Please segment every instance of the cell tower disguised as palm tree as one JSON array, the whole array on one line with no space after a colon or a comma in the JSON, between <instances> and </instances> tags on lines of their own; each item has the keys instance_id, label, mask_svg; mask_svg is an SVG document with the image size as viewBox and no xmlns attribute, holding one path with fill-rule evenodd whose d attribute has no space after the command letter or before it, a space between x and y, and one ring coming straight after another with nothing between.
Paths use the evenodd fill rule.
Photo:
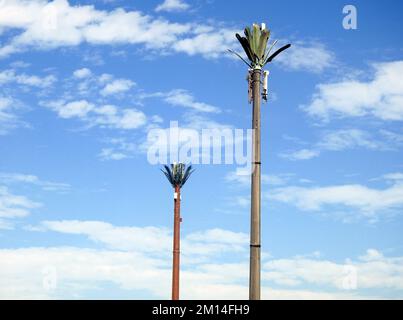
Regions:
<instances>
[{"instance_id":1,"label":"cell tower disguised as palm tree","mask_svg":"<svg viewBox=\"0 0 403 320\"><path fill-rule=\"evenodd\" d=\"M172 300L179 300L179 287L180 243L180 223L182 220L180 214L181 189L188 179L194 170L193 170L191 165L186 166L185 164L181 163L175 163L170 166L164 165L165 170L160 170L163 172L174 189L174 225L173 248L173 262L172 285Z\"/></svg>"},{"instance_id":2,"label":"cell tower disguised as palm tree","mask_svg":"<svg viewBox=\"0 0 403 320\"><path fill-rule=\"evenodd\" d=\"M269 63L279 54L291 46L289 43L271 54L273 47L277 44L276 40L268 49L268 43L270 36L270 29L269 31L263 23L261 25L253 24L252 28L246 27L244 30L245 38L236 33L236 37L243 48L247 57L247 60L237 53L231 50L228 50L240 58L250 68L248 74L248 84L249 102L253 102L253 112L252 119L253 139L252 166L253 170L251 178L251 223L250 246L250 267L249 290L249 297L252 301L260 299L260 262L261 240L261 167L261 114L260 109L261 95L266 102L268 93L267 84L269 72L264 70L263 75L263 89L261 93L262 68Z\"/></svg>"}]
</instances>

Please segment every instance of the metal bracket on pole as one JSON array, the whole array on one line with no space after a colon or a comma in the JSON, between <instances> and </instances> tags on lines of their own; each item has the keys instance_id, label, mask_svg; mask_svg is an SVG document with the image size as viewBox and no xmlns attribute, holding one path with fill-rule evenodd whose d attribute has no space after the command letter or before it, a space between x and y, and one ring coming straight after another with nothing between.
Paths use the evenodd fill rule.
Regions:
<instances>
[{"instance_id":1,"label":"metal bracket on pole","mask_svg":"<svg viewBox=\"0 0 403 320\"><path fill-rule=\"evenodd\" d=\"M269 71L263 71L263 87L262 98L266 103L268 99L268 81Z\"/></svg>"},{"instance_id":2,"label":"metal bracket on pole","mask_svg":"<svg viewBox=\"0 0 403 320\"><path fill-rule=\"evenodd\" d=\"M249 69L248 72L246 80L247 80L248 84L248 103L251 104L253 99L252 82L252 69Z\"/></svg>"}]
</instances>

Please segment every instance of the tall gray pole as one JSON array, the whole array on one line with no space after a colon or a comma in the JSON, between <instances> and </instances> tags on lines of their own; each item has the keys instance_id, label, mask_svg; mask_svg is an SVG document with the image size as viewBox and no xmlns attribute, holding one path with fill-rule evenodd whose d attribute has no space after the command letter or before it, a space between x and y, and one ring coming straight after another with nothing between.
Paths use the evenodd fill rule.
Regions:
<instances>
[{"instance_id":1,"label":"tall gray pole","mask_svg":"<svg viewBox=\"0 0 403 320\"><path fill-rule=\"evenodd\" d=\"M261 229L261 146L260 142L261 136L261 115L260 104L261 98L260 91L261 69L254 68L252 72L253 111L252 124L253 133L252 168L253 171L251 177L251 222L250 255L250 267L249 300L260 300L260 273Z\"/></svg>"}]
</instances>

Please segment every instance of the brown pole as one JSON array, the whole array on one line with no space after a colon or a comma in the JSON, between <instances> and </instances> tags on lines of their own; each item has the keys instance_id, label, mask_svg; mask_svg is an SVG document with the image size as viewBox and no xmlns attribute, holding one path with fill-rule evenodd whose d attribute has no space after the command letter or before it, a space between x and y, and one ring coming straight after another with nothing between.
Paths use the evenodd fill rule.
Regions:
<instances>
[{"instance_id":1,"label":"brown pole","mask_svg":"<svg viewBox=\"0 0 403 320\"><path fill-rule=\"evenodd\" d=\"M253 106L252 128L253 130L252 171L251 182L251 217L250 252L250 266L249 299L252 300L260 300L260 262L261 240L260 230L261 228L261 146L260 142L261 134L261 118L260 103L261 99L260 92L261 69L254 69L252 73Z\"/></svg>"},{"instance_id":2,"label":"brown pole","mask_svg":"<svg viewBox=\"0 0 403 320\"><path fill-rule=\"evenodd\" d=\"M172 284L172 300L179 300L179 275L180 253L180 187L176 185L175 190L176 196L174 200L174 227L173 250L173 263Z\"/></svg>"}]
</instances>

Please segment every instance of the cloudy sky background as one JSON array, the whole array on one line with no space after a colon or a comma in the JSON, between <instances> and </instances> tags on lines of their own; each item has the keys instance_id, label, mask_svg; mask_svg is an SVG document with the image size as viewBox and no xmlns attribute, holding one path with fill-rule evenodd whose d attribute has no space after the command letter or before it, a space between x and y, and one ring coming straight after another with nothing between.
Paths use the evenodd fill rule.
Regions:
<instances>
[{"instance_id":1,"label":"cloudy sky background","mask_svg":"<svg viewBox=\"0 0 403 320\"><path fill-rule=\"evenodd\" d=\"M251 107L247 104L246 66L226 53L228 48L239 50L234 34L253 22L266 22L280 45L290 42L294 45L270 66L269 101L262 109L263 206L262 211L262 297L266 299L352 298L403 298L403 129L403 51L402 46L403 4L397 1L353 1L358 13L358 30L345 30L342 25L344 1L255 1L254 5L239 1L226 2L217 0L89 1L0 0L0 298L99 298L170 299L173 203L171 188L158 167L147 162L147 134L151 129L169 127L170 121L177 121L182 129L223 128L250 128ZM236 165L196 165L196 171L183 190L181 298L187 299L244 299L248 297L249 221L249 179L236 174Z\"/></svg>"}]
</instances>

